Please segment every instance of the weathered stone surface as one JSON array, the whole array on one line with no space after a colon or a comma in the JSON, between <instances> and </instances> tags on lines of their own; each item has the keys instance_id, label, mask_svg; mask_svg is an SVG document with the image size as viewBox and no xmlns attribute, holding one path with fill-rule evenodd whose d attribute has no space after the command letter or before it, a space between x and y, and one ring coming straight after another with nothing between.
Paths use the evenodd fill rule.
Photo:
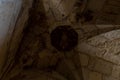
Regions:
<instances>
[{"instance_id":1,"label":"weathered stone surface","mask_svg":"<svg viewBox=\"0 0 120 80\"><path fill-rule=\"evenodd\" d=\"M120 38L120 30L116 30L114 31L113 31L103 34L102 35L111 40L113 40L119 38Z\"/></svg>"},{"instance_id":2,"label":"weathered stone surface","mask_svg":"<svg viewBox=\"0 0 120 80\"><path fill-rule=\"evenodd\" d=\"M113 65L112 63L99 59L95 58L91 58L89 62L89 69L99 72L104 74L109 75L112 73Z\"/></svg>"},{"instance_id":3,"label":"weathered stone surface","mask_svg":"<svg viewBox=\"0 0 120 80\"><path fill-rule=\"evenodd\" d=\"M87 24L89 25L84 24L86 25L81 25L80 28L81 29L86 33L91 32L97 30L96 26L94 25Z\"/></svg>"},{"instance_id":4,"label":"weathered stone surface","mask_svg":"<svg viewBox=\"0 0 120 80\"><path fill-rule=\"evenodd\" d=\"M80 52L79 56L80 54L80 61L82 66L87 66L88 64L89 59L88 55L82 54Z\"/></svg>"},{"instance_id":5,"label":"weathered stone surface","mask_svg":"<svg viewBox=\"0 0 120 80\"><path fill-rule=\"evenodd\" d=\"M89 75L89 79L87 80L102 80L102 74L95 72L90 72Z\"/></svg>"},{"instance_id":6,"label":"weathered stone surface","mask_svg":"<svg viewBox=\"0 0 120 80\"><path fill-rule=\"evenodd\" d=\"M78 44L78 48L77 46L78 51L85 53L86 53L93 56L97 56L113 63L118 64L120 63L119 58L119 56L118 56L120 52L120 51L119 47L120 49L119 42L120 44L119 38L120 38L119 34L119 30L114 30L116 31L107 32L109 33L102 34L98 36L96 36L87 40L88 41L83 42Z\"/></svg>"},{"instance_id":7,"label":"weathered stone surface","mask_svg":"<svg viewBox=\"0 0 120 80\"><path fill-rule=\"evenodd\" d=\"M101 24L109 25L110 23L110 25L115 24L115 19L119 16L115 15L107 14L108 13L104 13L100 15L99 15L97 19L96 20L96 24L102 25Z\"/></svg>"},{"instance_id":8,"label":"weathered stone surface","mask_svg":"<svg viewBox=\"0 0 120 80\"><path fill-rule=\"evenodd\" d=\"M97 46L92 46L88 44L83 42L84 43L79 44L77 48L78 50L78 51L89 54L89 55L101 57L102 56L105 54L105 50L104 50L100 48L95 47Z\"/></svg>"},{"instance_id":9,"label":"weathered stone surface","mask_svg":"<svg viewBox=\"0 0 120 80\"><path fill-rule=\"evenodd\" d=\"M115 78L114 77L108 76L107 76L103 76L103 80L120 80Z\"/></svg>"},{"instance_id":10,"label":"weathered stone surface","mask_svg":"<svg viewBox=\"0 0 120 80\"><path fill-rule=\"evenodd\" d=\"M74 69L70 69L71 66L67 65L67 63L63 60L61 60L58 65L56 69L56 71L63 75L68 79L73 79L74 80L75 78L75 76L78 76L73 73L72 74L71 71L72 70L72 72L77 72L75 71L74 70ZM69 63L68 62L68 64L69 64ZM68 66L69 66L69 67L68 68ZM73 77L73 75L74 75L74 76Z\"/></svg>"},{"instance_id":11,"label":"weathered stone surface","mask_svg":"<svg viewBox=\"0 0 120 80\"><path fill-rule=\"evenodd\" d=\"M119 46L120 43L119 38L118 40L110 41L106 42L104 46L107 46L103 48L107 49L107 52L104 54L113 54L115 57L115 55L119 55L120 51L119 48L120 50L120 44Z\"/></svg>"},{"instance_id":12,"label":"weathered stone surface","mask_svg":"<svg viewBox=\"0 0 120 80\"><path fill-rule=\"evenodd\" d=\"M120 66L116 65L114 65L112 72L112 77L119 79L120 79Z\"/></svg>"},{"instance_id":13,"label":"weathered stone surface","mask_svg":"<svg viewBox=\"0 0 120 80\"><path fill-rule=\"evenodd\" d=\"M109 24L111 25L103 25L99 24L101 25L97 25L95 26L99 29L110 28L114 27L114 25Z\"/></svg>"},{"instance_id":14,"label":"weathered stone surface","mask_svg":"<svg viewBox=\"0 0 120 80\"><path fill-rule=\"evenodd\" d=\"M18 60L17 58L16 63L19 63L19 58L20 60L20 66L21 64L23 68L26 72L26 69L29 70L26 74L29 76L25 78L24 73L21 72L22 76L20 75L19 74L16 78L24 78L23 80L25 80L31 78L30 80L36 79L37 80L41 79L43 80L50 79L48 80L53 80L52 78L48 78L52 75L47 76L43 74L36 74L37 73L33 70L34 71L30 71L34 68L36 68L39 70L46 70L51 73L54 70L58 71L59 73L63 75L67 78L72 80L79 79L78 76L77 72L79 68L76 71L71 62L67 63L65 63L63 57L61 60L61 53L59 53L53 48L51 48L49 33L48 28L51 30L51 27L48 27L47 23L46 22L47 18L45 18L43 7L38 8L38 7L35 8L35 4L33 9L38 9L37 11L35 10L35 14L32 14L33 17L32 17L30 22L27 28L26 28L24 37L19 50L20 51L19 54L21 56L17 56ZM85 54L81 54L78 56L81 62L82 67L86 67L84 68L83 69L83 75L85 79L86 80L102 80L102 74L106 75L110 75L107 77L108 76L104 76L104 80L110 80L115 79L112 77L118 78L119 74L119 72L116 72L120 69L117 67L115 67L113 68L113 64L111 63L116 63L117 65L120 61L119 60L119 40L113 40L120 37L118 34L120 33L110 33L109 35L105 36L104 34L90 39L84 42L79 42L77 49L77 51L84 53L87 53L87 55ZM75 29L78 31L79 36L79 40L83 39L84 38L86 39L91 37L100 33L99 31L101 30L105 32L104 29L111 29L106 31L108 31L112 30L114 26L112 25L88 25L84 25L82 26L78 26L80 27ZM55 17L54 14L49 14L53 17L58 19L64 18L69 12L72 3L67 6L64 4L69 3L69 0L65 1L62 2L58 8L59 8L60 12L56 8L55 10L56 4L59 4L60 0L54 2L54 0L51 1L55 3L51 6L55 12ZM100 0L95 5L99 4L99 2L102 4L98 5L99 8L92 6L95 10L99 10L103 4ZM59 78L59 79L64 80L66 80L67 79L61 78L60 77L62 75L54 74L54 77L59 76ZM79 67L80 66L77 60L76 58L76 65L78 63ZM73 57L78 58L73 55L71 59L72 61ZM105 19L105 17L103 17L107 15L106 13L102 18ZM49 8L49 7L47 4L47 12ZM107 20L112 18L109 17L108 16ZM63 6L64 5L66 6L65 10ZM95 0L91 0L94 2L92 3L93 5ZM15 80L15 78L12 78L11 80ZM37 4L39 7L41 4ZM113 55L117 54L117 56L115 56ZM111 61L112 62L107 62L107 61ZM103 0L102 0L103 2L105 1ZM43 12L42 13L42 14L39 13ZM72 66L70 65L71 63L72 65ZM47 72L44 73L47 74ZM34 76L33 76L34 74L36 75ZM114 16L111 17L113 18ZM75 53L77 52L72 52ZM93 57L90 56L95 56ZM89 54L89 58L88 56Z\"/></svg>"},{"instance_id":15,"label":"weathered stone surface","mask_svg":"<svg viewBox=\"0 0 120 80\"><path fill-rule=\"evenodd\" d=\"M100 36L96 36L87 40L86 42L90 45L96 47L100 47L98 48L102 47L102 43L103 44L107 41L109 40L103 36L99 35Z\"/></svg>"},{"instance_id":16,"label":"weathered stone surface","mask_svg":"<svg viewBox=\"0 0 120 80\"><path fill-rule=\"evenodd\" d=\"M39 54L37 66L38 68L43 69L51 67L51 68L54 67L55 66L56 67L58 65L55 65L59 63L60 55L58 53L54 53L48 49L49 50L46 49L41 52L39 52ZM55 68L53 68L53 69L54 69Z\"/></svg>"},{"instance_id":17,"label":"weathered stone surface","mask_svg":"<svg viewBox=\"0 0 120 80\"><path fill-rule=\"evenodd\" d=\"M23 71L21 71L22 76L18 74L19 80L20 78L24 80L25 79L29 79L31 75L31 73L34 74L33 70L32 72L31 70L35 69L49 71L47 72L51 72L55 70L56 70L62 74L69 79L73 78L72 79L74 80L78 78L79 78L78 72L77 71L73 65L74 65L70 59L70 67L68 62L68 65L66 60L64 60L66 58L58 58L62 56L59 55L64 53L58 53L54 50L55 51L47 46L51 44L46 44L49 43L45 41L50 40L49 39L45 40L47 39L45 38L50 38L49 35L44 35L48 33L48 28L44 28L47 26L46 17L45 14L40 15L42 11L42 13L44 13L43 6L42 7L42 2L38 0L35 1L36 4L32 6L34 7L32 9L33 13L30 14L30 17L28 21L29 22L25 30L24 31L24 35L20 46L17 55L16 53L15 61L14 65L21 65L21 67ZM28 72L28 77L24 78L24 75L23 75L26 70L28 70L30 71L30 75ZM38 76L36 74L32 76L32 77L36 76L37 80L38 79L45 76ZM49 79L49 76L46 76L45 78ZM63 63L62 65L61 60L63 60ZM42 29L43 27L45 30L45 31ZM41 50L41 47L45 47L43 48ZM13 80L15 79L13 75ZM57 76L56 74L55 78ZM39 6L40 8L37 7ZM44 16L45 18L43 18ZM44 78L42 79L44 80ZM36 2L37 1L39 2ZM44 23L46 24L43 24ZM44 43L45 42L45 45Z\"/></svg>"},{"instance_id":18,"label":"weathered stone surface","mask_svg":"<svg viewBox=\"0 0 120 80\"><path fill-rule=\"evenodd\" d=\"M88 9L89 8L91 10L95 11L99 11L103 8L104 2L107 0L99 0L96 2L95 0L91 0L89 3ZM95 6L96 6L96 7L95 8Z\"/></svg>"},{"instance_id":19,"label":"weathered stone surface","mask_svg":"<svg viewBox=\"0 0 120 80\"><path fill-rule=\"evenodd\" d=\"M84 34L82 30L79 29L75 31L78 33L78 40L81 40L83 37L84 39ZM78 42L79 42L80 41L78 41Z\"/></svg>"},{"instance_id":20,"label":"weathered stone surface","mask_svg":"<svg viewBox=\"0 0 120 80\"><path fill-rule=\"evenodd\" d=\"M76 0L71 0L70 2L69 0L63 1L62 0L57 0L57 1L49 1L49 0L46 0L47 3L46 3L47 6L44 7L46 7L49 6L49 11L52 12L51 17L49 16L49 18L54 18L56 21L60 21L63 20L66 16L68 16L73 10L70 9L73 8L74 4L75 4ZM64 7L65 5L66 7ZM67 6L66 5L67 4ZM69 4L69 5L68 4ZM49 14L48 14L49 15Z\"/></svg>"},{"instance_id":21,"label":"weathered stone surface","mask_svg":"<svg viewBox=\"0 0 120 80\"><path fill-rule=\"evenodd\" d=\"M113 4L112 2L113 5L105 5L107 6L102 10L105 12L109 14L112 13L113 15L116 14L114 15L119 15L120 11L120 7L116 6L118 5L114 5L115 3L114 4L115 0L114 0ZM111 4L109 0L108 3L109 4L110 3ZM120 3L120 2L116 2L119 3Z\"/></svg>"},{"instance_id":22,"label":"weathered stone surface","mask_svg":"<svg viewBox=\"0 0 120 80\"><path fill-rule=\"evenodd\" d=\"M82 72L84 80L89 80L89 76L90 70L89 70L86 68L82 67Z\"/></svg>"}]
</instances>

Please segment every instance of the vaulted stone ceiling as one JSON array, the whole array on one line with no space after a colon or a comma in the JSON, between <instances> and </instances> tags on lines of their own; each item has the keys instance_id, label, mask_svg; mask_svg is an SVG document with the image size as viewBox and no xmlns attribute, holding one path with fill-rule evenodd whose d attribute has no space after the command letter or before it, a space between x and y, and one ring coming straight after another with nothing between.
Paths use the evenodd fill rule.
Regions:
<instances>
[{"instance_id":1,"label":"vaulted stone ceiling","mask_svg":"<svg viewBox=\"0 0 120 80\"><path fill-rule=\"evenodd\" d=\"M0 78L3 80L10 80L8 79L15 80L28 80L26 79L35 80L40 80L38 79L45 80L49 79L54 80L108 80L118 80L120 79L119 75L120 73L116 71L119 70L119 43L118 45L119 39L119 15L120 15L119 11L120 11L118 3L120 2L119 0L98 0L98 2L95 1L97 0L80 0L82 1L76 0L70 0L72 1L66 0L43 0L43 2L39 0L34 0L32 6L32 7L29 12L29 18L27 22L26 27L23 31L24 34L22 40L20 44L17 52L14 57L11 57L15 54L11 53L9 54L11 61L8 60L6 64L7 68L5 66L4 70L8 72L3 73L2 77ZM66 55L56 49L51 45L50 38L50 34L56 27L61 25L70 25L78 34L78 46L74 49L65 53ZM24 9L25 5L23 5ZM27 3L27 1L24 2ZM79 5L82 4L81 6ZM82 73L81 71L82 68Z\"/></svg>"}]
</instances>

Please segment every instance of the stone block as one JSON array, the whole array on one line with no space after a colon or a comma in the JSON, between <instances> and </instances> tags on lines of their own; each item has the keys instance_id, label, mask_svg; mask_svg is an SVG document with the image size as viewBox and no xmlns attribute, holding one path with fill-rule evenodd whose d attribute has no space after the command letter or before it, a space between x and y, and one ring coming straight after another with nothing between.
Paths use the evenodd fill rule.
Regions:
<instances>
[{"instance_id":1,"label":"stone block","mask_svg":"<svg viewBox=\"0 0 120 80\"><path fill-rule=\"evenodd\" d=\"M90 72L89 75L89 79L87 80L102 80L102 74L101 74L97 72Z\"/></svg>"},{"instance_id":2,"label":"stone block","mask_svg":"<svg viewBox=\"0 0 120 80\"><path fill-rule=\"evenodd\" d=\"M84 80L88 80L89 78L89 73L90 71L86 68L82 68L82 73Z\"/></svg>"},{"instance_id":3,"label":"stone block","mask_svg":"<svg viewBox=\"0 0 120 80\"><path fill-rule=\"evenodd\" d=\"M115 26L110 24L111 25L103 25L99 24L101 25L96 25L97 28L100 29L112 28Z\"/></svg>"},{"instance_id":4,"label":"stone block","mask_svg":"<svg viewBox=\"0 0 120 80\"><path fill-rule=\"evenodd\" d=\"M88 65L89 69L102 73L107 75L111 75L113 67L113 64L104 60L95 58L91 58L89 62L89 67Z\"/></svg>"},{"instance_id":5,"label":"stone block","mask_svg":"<svg viewBox=\"0 0 120 80\"><path fill-rule=\"evenodd\" d=\"M112 73L112 77L119 79L120 79L120 66L115 65L113 68Z\"/></svg>"},{"instance_id":6,"label":"stone block","mask_svg":"<svg viewBox=\"0 0 120 80\"><path fill-rule=\"evenodd\" d=\"M101 36L96 36L87 40L86 42L90 45L92 46L99 47L99 48L103 46L100 46L105 43L105 42L109 40L103 36L99 35Z\"/></svg>"},{"instance_id":7,"label":"stone block","mask_svg":"<svg viewBox=\"0 0 120 80\"><path fill-rule=\"evenodd\" d=\"M78 50L79 51L85 53L86 53L93 56L97 56L102 57L100 56L104 55L105 51L101 49L94 46L92 46L88 44L83 42L84 43L79 44L77 48Z\"/></svg>"},{"instance_id":8,"label":"stone block","mask_svg":"<svg viewBox=\"0 0 120 80\"><path fill-rule=\"evenodd\" d=\"M76 30L76 31L78 34L78 40L80 40L84 38L84 34L82 30L78 29L80 30Z\"/></svg>"},{"instance_id":9,"label":"stone block","mask_svg":"<svg viewBox=\"0 0 120 80\"><path fill-rule=\"evenodd\" d=\"M81 67L82 66L87 66L88 65L89 57L87 55L83 54L79 54L80 56Z\"/></svg>"},{"instance_id":10,"label":"stone block","mask_svg":"<svg viewBox=\"0 0 120 80\"><path fill-rule=\"evenodd\" d=\"M113 31L103 34L102 35L107 38L111 40L113 40L119 38L120 38L120 30L117 30Z\"/></svg>"},{"instance_id":11,"label":"stone block","mask_svg":"<svg viewBox=\"0 0 120 80\"><path fill-rule=\"evenodd\" d=\"M87 24L89 25L84 25L79 27L86 33L91 32L98 29L95 27L97 26L93 25Z\"/></svg>"}]
</instances>

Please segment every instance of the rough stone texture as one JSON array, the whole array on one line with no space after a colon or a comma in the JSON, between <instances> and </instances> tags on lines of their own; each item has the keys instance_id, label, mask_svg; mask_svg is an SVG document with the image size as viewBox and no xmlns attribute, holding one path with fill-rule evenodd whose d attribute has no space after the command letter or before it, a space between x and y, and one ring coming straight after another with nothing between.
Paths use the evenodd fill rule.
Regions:
<instances>
[{"instance_id":1,"label":"rough stone texture","mask_svg":"<svg viewBox=\"0 0 120 80\"><path fill-rule=\"evenodd\" d=\"M101 10L104 4L104 2L107 0L99 0L96 2L95 0L91 0L88 5L89 7L88 6L89 9L97 12L97 11ZM95 7L96 6L98 7Z\"/></svg>"},{"instance_id":2,"label":"rough stone texture","mask_svg":"<svg viewBox=\"0 0 120 80\"><path fill-rule=\"evenodd\" d=\"M84 80L88 80L89 78L89 74L90 70L86 68L82 67L83 76Z\"/></svg>"},{"instance_id":3,"label":"rough stone texture","mask_svg":"<svg viewBox=\"0 0 120 80\"><path fill-rule=\"evenodd\" d=\"M102 35L111 40L113 40L119 38L120 38L120 34L119 36L120 32L120 30L116 30L114 31L113 29L113 31L103 34Z\"/></svg>"},{"instance_id":4,"label":"rough stone texture","mask_svg":"<svg viewBox=\"0 0 120 80\"><path fill-rule=\"evenodd\" d=\"M117 17L119 17L120 13L119 15L120 11L120 6L117 5L120 3L118 0L106 0L106 2L104 4L102 9L101 10L101 17L97 18L101 21L105 21L101 24L120 24L118 20L117 21ZM116 3L117 3L117 4L116 5ZM105 22L107 23L104 23Z\"/></svg>"},{"instance_id":5,"label":"rough stone texture","mask_svg":"<svg viewBox=\"0 0 120 80\"><path fill-rule=\"evenodd\" d=\"M116 64L119 64L119 51L120 53L119 48L119 30L114 30L116 31L107 32L109 33L102 34L98 36L91 38L84 42L79 44L78 47L78 48L81 52L86 53L93 56L97 56L109 61Z\"/></svg>"},{"instance_id":6,"label":"rough stone texture","mask_svg":"<svg viewBox=\"0 0 120 80\"><path fill-rule=\"evenodd\" d=\"M83 74L84 80L102 80L103 75L102 74L102 73L97 72L87 69L89 68L82 67Z\"/></svg>"},{"instance_id":7,"label":"rough stone texture","mask_svg":"<svg viewBox=\"0 0 120 80\"><path fill-rule=\"evenodd\" d=\"M119 36L119 30L115 29L120 29L120 26L110 25L96 25L83 24L75 22L74 22L75 17L74 13L69 15L71 16L72 22L65 18L71 10L71 8L74 8L73 3L74 5L74 0L70 1L68 0L64 1L58 0L48 0L44 1L45 9L47 14L46 18L45 13L42 3L38 4L40 0L35 0L37 4L33 4L33 8L30 12L28 23L26 28L24 31L24 35L21 44L17 53L15 57L15 61L11 71L9 72L7 76L13 80L20 80L17 78L23 78L32 80L33 77L37 80L41 79L45 80L49 78L49 79L54 80L59 79L55 77L56 76L60 77L58 78L64 80L68 79L71 80L79 80L80 66L81 65L82 65L83 73L85 80L102 80L102 76L103 76L103 80L119 80L119 72L116 70L119 70L119 66L115 66L115 64L119 65L120 61L119 60ZM64 57L62 53L60 53L54 48L50 45L50 39L49 33L53 30L53 26L54 28L58 25L62 25L64 24L68 24L72 25L74 29L78 32L79 36L79 43L77 48L72 53L72 57L68 55L66 56L68 57ZM95 0L91 0L92 2L88 5L93 7L88 8L99 12L100 9L102 9L101 5L105 6L104 1L106 0L99 0L95 5L99 7L94 7L93 3L94 4ZM108 13L103 13L100 17L103 21L105 23L111 21L110 19L114 20L116 16L112 15L108 15ZM59 72L58 74L48 75L47 76L45 75L50 73L50 74L55 71L55 70ZM109 3L105 9L107 8L108 10L107 12L111 11L109 6L110 2ZM39 70L44 70L42 74L39 73ZM14 70L16 70L20 72L16 72L13 76ZM110 30L117 30L115 31L107 33L105 32L112 31ZM85 54L75 55L81 52ZM66 5L69 1L70 3L68 6ZM72 52L67 52L67 54L70 54ZM35 74L34 69L37 69L36 72ZM28 77L25 78L25 73ZM49 22L49 26L48 27L47 22ZM11 53L13 49L14 51L14 46L12 50L11 48ZM80 65L79 59L82 63ZM105 10L102 10L101 14ZM114 12L113 8L115 7L111 7ZM58 24L54 26L53 25L53 24ZM63 20L59 22L58 20ZM18 39L20 38L16 37L14 37ZM25 11L24 15L27 12ZM20 33L23 30L21 29ZM101 33L105 33L105 34L101 34ZM3 46L6 47L7 45ZM100 22L99 20L98 23ZM58 22L59 24L56 23ZM70 59L65 59L68 58Z\"/></svg>"},{"instance_id":8,"label":"rough stone texture","mask_svg":"<svg viewBox=\"0 0 120 80\"><path fill-rule=\"evenodd\" d=\"M103 25L99 24L101 25L97 25L95 26L99 29L110 28L114 27L114 25L109 24L111 25Z\"/></svg>"},{"instance_id":9,"label":"rough stone texture","mask_svg":"<svg viewBox=\"0 0 120 80\"><path fill-rule=\"evenodd\" d=\"M119 71L120 67L118 65L114 65L109 62L105 61L106 60L98 59L99 58L88 56L90 57L89 64L87 67L82 67L83 76L85 80L119 80L120 78L120 72Z\"/></svg>"},{"instance_id":10,"label":"rough stone texture","mask_svg":"<svg viewBox=\"0 0 120 80\"><path fill-rule=\"evenodd\" d=\"M113 7L114 3L112 4L111 4L108 2L109 5L104 8L104 12L108 13L113 12L113 14L119 14L120 10L119 12L120 8L120 7L116 7L117 5ZM120 3L118 2L116 1L116 3ZM115 1L116 0L114 0L114 1Z\"/></svg>"},{"instance_id":11,"label":"rough stone texture","mask_svg":"<svg viewBox=\"0 0 120 80\"><path fill-rule=\"evenodd\" d=\"M80 30L81 29L86 33L91 32L97 30L96 26L94 25L87 24L89 25L84 25L80 26Z\"/></svg>"},{"instance_id":12,"label":"rough stone texture","mask_svg":"<svg viewBox=\"0 0 120 80\"><path fill-rule=\"evenodd\" d=\"M60 21L64 19L65 18L70 15L73 10L73 8L71 11L71 7L72 9L74 5L77 0L70 0L72 1L66 0L67 1L59 0L54 0L50 1L48 0L43 1L45 2L45 7L47 13L48 11L47 15L50 15L48 16L51 20L51 18L56 21ZM67 3L67 7L66 5Z\"/></svg>"},{"instance_id":13,"label":"rough stone texture","mask_svg":"<svg viewBox=\"0 0 120 80\"><path fill-rule=\"evenodd\" d=\"M114 77L108 76L107 76L103 76L103 80L120 80L115 78Z\"/></svg>"},{"instance_id":14,"label":"rough stone texture","mask_svg":"<svg viewBox=\"0 0 120 80\"><path fill-rule=\"evenodd\" d=\"M96 24L90 24L90 23L82 25L81 24L80 22L77 22L73 19L75 19L76 11L72 11L74 12L72 13L66 17L69 17L64 19L65 16L61 16L61 13L64 13L64 11L66 16L68 14L65 12L70 12L69 10L72 8L73 9L76 7L72 5L76 3L74 2L78 2L76 0L72 0L69 5L67 6L65 6L64 5L70 2L60 0L56 1L51 1L45 0L44 3L46 11L48 18L48 23L49 23L51 27L57 27L55 26L60 25L69 24L73 26L73 28L76 28L77 25L77 30L80 29L78 30L83 30L79 32L82 33L84 37L84 39L89 38L93 36L95 36L99 34L113 30L115 30L119 28L118 25L116 28L114 25L110 24L98 24L100 23ZM101 10L103 8L102 4L103 5L107 4L106 1L108 0L101 0L97 1L97 3L94 1L96 0L92 0L87 4L90 5L86 8L92 10L96 12L96 10L97 10L97 16L99 16L98 13L102 14L101 13L103 12L100 12ZM72 21L74 22L69 21L69 18L72 17ZM107 17L105 16L109 14L107 14L105 15L99 15L105 17ZM95 8L94 6L97 6L98 9L94 9ZM55 14L54 12L58 13L59 14ZM108 16L106 16L109 18L112 18ZM62 23L58 24L57 23L61 22ZM55 11L58 10L59 10L60 8L60 11ZM110 15L113 16L114 18L114 15ZM94 3L95 3L97 4L95 5ZM57 24L58 25L56 25L53 24ZM59 20L56 19L61 19ZM101 5L102 7L101 9ZM72 16L73 15L75 16ZM56 17L57 16L59 17ZM59 18L60 17L62 18ZM115 22L115 19L114 20Z\"/></svg>"},{"instance_id":15,"label":"rough stone texture","mask_svg":"<svg viewBox=\"0 0 120 80\"><path fill-rule=\"evenodd\" d=\"M112 72L112 77L117 78L115 79L120 79L120 66L116 65L114 65Z\"/></svg>"},{"instance_id":16,"label":"rough stone texture","mask_svg":"<svg viewBox=\"0 0 120 80\"><path fill-rule=\"evenodd\" d=\"M78 50L78 51L89 54L89 55L101 57L102 56L105 54L105 50L103 50L99 48L92 46L86 43L80 43L80 46L79 44L77 48Z\"/></svg>"},{"instance_id":17,"label":"rough stone texture","mask_svg":"<svg viewBox=\"0 0 120 80\"><path fill-rule=\"evenodd\" d=\"M112 43L108 41L111 40L106 37L102 35L99 37L97 36L96 38L86 41L88 42L83 43L79 42L80 44L77 49L78 49L78 51L89 54L91 57L91 55L97 57L95 58L99 57L102 59L94 59L89 61L89 65L88 68L94 71L97 71L95 72L88 72L90 73L89 75L89 79L92 80L101 80L102 76L102 74L109 75L113 74L112 73L112 70L113 64L111 63L110 62L116 63L118 63L116 59L116 56L110 55L106 55L106 51L105 47L107 46L105 45L110 46L109 43L111 43L111 45L114 45L114 42ZM116 27L112 25L98 25L94 26L96 25L91 26L85 25L81 27L80 23L79 25L78 23L76 30L80 32L77 32L81 35L79 39L80 40L84 38L85 39L91 38L93 36L106 32L117 29L119 29L118 25L117 27ZM45 56L50 57L54 58L53 59L53 62L51 62L46 59L45 60L44 59L45 63L40 62L39 66L41 63L46 66L49 64L47 63L55 64L54 60L56 60L57 54L56 56L51 54L52 55L48 54L47 53L49 53L49 50L46 52L43 51L43 53L46 53L46 54L43 55L44 56L39 55L41 59L40 61L43 59L41 58L47 57ZM80 55L81 62L82 64L80 65L85 66L87 67L88 62L88 58L87 56L82 54L83 55ZM53 17L54 15L50 13L51 14L48 14L49 17L52 16L52 18L58 17L56 18L59 19L63 18L61 14L57 12L57 10L55 10L55 7L53 9L53 5L54 6L57 6L52 4L53 12L54 11L58 13L55 14L59 14L54 16L56 17ZM61 6L63 3L61 3L61 5L59 6L59 10L60 10L62 14L63 10L65 12L63 8L62 7L64 6ZM115 51L113 47L113 49L109 48L110 49L107 49L109 53L112 50L113 53ZM49 23L53 24L57 22L53 19L53 23L52 22L52 21ZM105 19L104 16L105 16L109 14L105 14L101 16L103 17L102 18ZM37 25L36 29L39 31L39 27ZM56 1L55 4L57 4L61 1ZM49 11L48 5L47 4L47 9L45 10ZM110 15L113 20L114 16L112 15ZM107 16L107 19L106 20L110 19L108 17L110 16ZM39 34L37 31L36 35ZM104 44L107 42L108 42L108 44ZM32 29L31 27L31 31L32 33ZM104 57L105 55L108 57ZM64 71L63 74L65 75ZM98 8L101 9L101 7ZM115 46L114 47L117 49ZM56 57L51 57L54 56ZM51 58L50 60L52 61ZM109 62L106 61L111 61ZM102 2L101 4L103 4ZM59 23L58 25L60 25ZM41 53L42 55L42 51ZM68 72L67 70L66 72ZM60 69L61 71L61 68Z\"/></svg>"},{"instance_id":18,"label":"rough stone texture","mask_svg":"<svg viewBox=\"0 0 120 80\"><path fill-rule=\"evenodd\" d=\"M88 65L89 69L90 69L104 74L109 75L112 73L113 65L112 63L99 59L90 57L92 58L90 59L89 63L89 67Z\"/></svg>"},{"instance_id":19,"label":"rough stone texture","mask_svg":"<svg viewBox=\"0 0 120 80\"><path fill-rule=\"evenodd\" d=\"M58 51L54 48L49 48L50 41L48 42L45 40L49 40L50 37L47 35L49 34L48 29L49 28L47 24L44 8L42 4L42 1L36 0L34 3L29 15L30 16L28 22L27 26L24 31L24 35L22 39L21 44L19 48L17 54L16 52L15 58L12 66L12 70L10 70L4 78L9 80L10 78L14 80L19 80L20 78L24 80L23 77L24 79L24 71L29 75L27 76L31 76L26 70L30 71L30 72L35 75L32 76L34 79L37 75L38 78L36 79L38 79L41 77L36 73L30 70L37 69L41 71L42 69L45 73L50 72L50 73L56 70L57 67L61 65L62 64L59 64L62 59L64 63L65 61L65 64L67 72L64 72L63 70L64 68L60 70L65 74L68 76L64 76L66 79L66 77L70 79L70 80L75 79L77 80L80 79L81 75L79 75L78 71L77 71L75 66L73 62L69 59L66 59L66 57L64 57L59 56L65 54L63 53L58 53ZM16 70L19 71L15 76L9 77L13 74L12 71L17 66L19 66L20 70ZM49 76L48 76L44 79L49 79ZM32 77L27 77L25 79L29 79ZM69 77L70 75L71 77L71 78ZM62 66L64 67L63 64ZM53 77L52 79L54 79ZM55 79L57 79L56 77ZM44 78L44 75L43 76Z\"/></svg>"},{"instance_id":20,"label":"rough stone texture","mask_svg":"<svg viewBox=\"0 0 120 80\"><path fill-rule=\"evenodd\" d=\"M102 80L102 75L100 73L94 72L90 72L89 79L90 80Z\"/></svg>"},{"instance_id":21,"label":"rough stone texture","mask_svg":"<svg viewBox=\"0 0 120 80\"><path fill-rule=\"evenodd\" d=\"M46 38L50 38L44 34L48 34L48 26L46 22L46 17L44 11L44 6L43 8L41 0L40 2L37 0L38 1L33 1L37 4L33 4L33 9L31 11L30 18L29 16L28 24L25 30L24 31L24 35L21 43L23 44L21 46L20 44L19 50L17 51L19 51L16 55L16 57L19 57L19 59L16 58L16 60L17 64L19 60L21 65L24 64L23 67L31 67L32 65L37 66L37 65L39 62L39 56L40 56L44 55L42 53L40 55L40 51L41 52L45 49L47 49L46 46ZM46 58L49 59L51 58ZM43 59L42 61L44 61ZM40 22L42 23L39 23Z\"/></svg>"},{"instance_id":22,"label":"rough stone texture","mask_svg":"<svg viewBox=\"0 0 120 80\"><path fill-rule=\"evenodd\" d=\"M80 55L81 66L87 66L88 65L89 57L90 56L85 55L80 53L79 55Z\"/></svg>"}]
</instances>

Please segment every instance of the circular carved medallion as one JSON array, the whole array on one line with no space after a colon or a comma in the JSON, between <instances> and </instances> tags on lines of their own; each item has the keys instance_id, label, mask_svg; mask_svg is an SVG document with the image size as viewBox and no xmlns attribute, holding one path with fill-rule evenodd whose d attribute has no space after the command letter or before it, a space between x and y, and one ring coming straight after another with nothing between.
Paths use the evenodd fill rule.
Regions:
<instances>
[{"instance_id":1,"label":"circular carved medallion","mask_svg":"<svg viewBox=\"0 0 120 80\"><path fill-rule=\"evenodd\" d=\"M72 30L71 26L67 25L62 25L64 26L59 26L52 31L51 34L51 43L57 50L62 51L70 51L71 50L77 45L78 41L78 36L77 32L73 29Z\"/></svg>"}]
</instances>

